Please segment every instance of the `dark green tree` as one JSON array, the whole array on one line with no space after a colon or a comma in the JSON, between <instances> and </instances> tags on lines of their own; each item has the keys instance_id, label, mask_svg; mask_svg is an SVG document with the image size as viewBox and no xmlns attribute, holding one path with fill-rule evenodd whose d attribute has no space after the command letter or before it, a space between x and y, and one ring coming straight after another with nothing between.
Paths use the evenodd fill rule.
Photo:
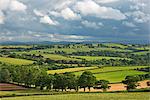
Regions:
<instances>
[{"instance_id":1,"label":"dark green tree","mask_svg":"<svg viewBox=\"0 0 150 100\"><path fill-rule=\"evenodd\" d=\"M90 88L94 86L96 81L96 77L90 72L88 71L84 71L86 72L83 72L79 79L78 83L80 87L80 88L84 88L84 92L85 90L85 89L87 86L90 92Z\"/></svg>"},{"instance_id":2,"label":"dark green tree","mask_svg":"<svg viewBox=\"0 0 150 100\"><path fill-rule=\"evenodd\" d=\"M122 83L128 85L126 87L128 91L132 90L133 89L137 89L135 88L139 85L138 82L140 80L139 76L128 76L125 78L126 79L122 81Z\"/></svg>"},{"instance_id":3,"label":"dark green tree","mask_svg":"<svg viewBox=\"0 0 150 100\"><path fill-rule=\"evenodd\" d=\"M4 68L0 69L0 82L8 83L9 82L12 80L11 77L11 75L8 69Z\"/></svg>"},{"instance_id":4,"label":"dark green tree","mask_svg":"<svg viewBox=\"0 0 150 100\"><path fill-rule=\"evenodd\" d=\"M103 93L104 92L108 91L106 90L110 88L109 83L109 81L105 80L100 80L96 82L96 85L100 85L100 88L103 89Z\"/></svg>"}]
</instances>

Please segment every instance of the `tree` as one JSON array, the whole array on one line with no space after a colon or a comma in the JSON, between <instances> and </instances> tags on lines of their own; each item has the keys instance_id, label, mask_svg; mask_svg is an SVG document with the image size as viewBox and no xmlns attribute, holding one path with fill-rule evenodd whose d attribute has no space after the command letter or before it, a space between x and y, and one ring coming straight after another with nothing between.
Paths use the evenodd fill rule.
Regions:
<instances>
[{"instance_id":1,"label":"tree","mask_svg":"<svg viewBox=\"0 0 150 100\"><path fill-rule=\"evenodd\" d=\"M85 91L85 89L87 86L90 92L90 88L94 86L96 81L96 77L94 76L93 75L91 72L87 71L85 72L83 72L79 79L79 84L80 88L84 88L84 93Z\"/></svg>"},{"instance_id":2,"label":"tree","mask_svg":"<svg viewBox=\"0 0 150 100\"><path fill-rule=\"evenodd\" d=\"M109 81L105 80L100 80L96 82L96 85L100 85L100 88L103 89L103 92L106 92L108 88L109 90L110 86L108 85L109 83Z\"/></svg>"},{"instance_id":3,"label":"tree","mask_svg":"<svg viewBox=\"0 0 150 100\"><path fill-rule=\"evenodd\" d=\"M66 80L68 89L72 90L70 89L76 89L74 90L78 91L78 79L74 74L70 73L64 73L65 77L66 75L67 81Z\"/></svg>"},{"instance_id":4,"label":"tree","mask_svg":"<svg viewBox=\"0 0 150 100\"><path fill-rule=\"evenodd\" d=\"M5 68L1 68L3 69L0 69L0 82L6 82L7 83L11 81L11 76L9 70Z\"/></svg>"},{"instance_id":5,"label":"tree","mask_svg":"<svg viewBox=\"0 0 150 100\"><path fill-rule=\"evenodd\" d=\"M136 87L140 84L136 83L140 80L139 76L128 76L125 78L126 79L122 81L122 83L128 85L126 87L128 91L132 89L136 89Z\"/></svg>"},{"instance_id":6,"label":"tree","mask_svg":"<svg viewBox=\"0 0 150 100\"><path fill-rule=\"evenodd\" d=\"M40 87L40 90L43 90L45 86L46 87L50 88L51 87L51 83L53 80L53 78L48 75L46 71L41 71L38 76L36 80L35 85Z\"/></svg>"},{"instance_id":7,"label":"tree","mask_svg":"<svg viewBox=\"0 0 150 100\"><path fill-rule=\"evenodd\" d=\"M65 88L66 91L66 89L68 84L67 81L67 77L65 75L61 74L56 74L54 75L54 79L53 88L55 89L59 89L57 90L61 89L63 92Z\"/></svg>"}]
</instances>

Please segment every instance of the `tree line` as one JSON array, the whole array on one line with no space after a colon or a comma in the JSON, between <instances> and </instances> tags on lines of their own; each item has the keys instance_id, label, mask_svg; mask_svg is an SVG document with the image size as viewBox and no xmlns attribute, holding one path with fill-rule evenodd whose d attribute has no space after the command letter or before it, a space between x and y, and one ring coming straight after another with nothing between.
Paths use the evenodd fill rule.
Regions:
<instances>
[{"instance_id":1,"label":"tree line","mask_svg":"<svg viewBox=\"0 0 150 100\"><path fill-rule=\"evenodd\" d=\"M69 90L73 89L78 92L79 88L83 88L85 92L86 87L87 88L88 88L90 92L92 86L95 89L101 89L104 91L106 91L110 88L108 80L97 80L95 76L91 72L87 71L83 72L80 76L77 76L71 73L56 74L52 75L47 74L46 70L43 69L36 66L37 67L23 66L2 66L0 69L0 82L9 83L17 83L18 85L22 85L28 88L40 88L40 90L47 89L53 89L56 91L66 91L68 88ZM126 77L124 81L122 81L123 83L127 85L127 90L134 89L138 86L137 83L138 81L150 78L150 75L148 74L144 74L146 75L128 76Z\"/></svg>"}]
</instances>

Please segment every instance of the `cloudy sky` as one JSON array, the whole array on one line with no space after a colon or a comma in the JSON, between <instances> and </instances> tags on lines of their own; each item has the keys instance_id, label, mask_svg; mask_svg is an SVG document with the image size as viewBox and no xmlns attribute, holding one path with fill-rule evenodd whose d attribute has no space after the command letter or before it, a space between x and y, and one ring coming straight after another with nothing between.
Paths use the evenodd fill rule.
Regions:
<instances>
[{"instance_id":1,"label":"cloudy sky","mask_svg":"<svg viewBox=\"0 0 150 100\"><path fill-rule=\"evenodd\" d=\"M150 28L149 30L150 24L150 0L0 0L0 42L9 41L18 41L23 42L36 41L49 41L56 42L67 41L72 42L93 41L107 42L118 41L144 41L150 39Z\"/></svg>"}]
</instances>

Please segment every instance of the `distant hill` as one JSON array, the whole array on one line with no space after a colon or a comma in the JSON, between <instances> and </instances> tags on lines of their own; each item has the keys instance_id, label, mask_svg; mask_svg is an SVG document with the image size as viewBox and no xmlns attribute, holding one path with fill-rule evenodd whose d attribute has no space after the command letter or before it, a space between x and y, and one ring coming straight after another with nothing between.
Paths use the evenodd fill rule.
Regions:
<instances>
[{"instance_id":1,"label":"distant hill","mask_svg":"<svg viewBox=\"0 0 150 100\"><path fill-rule=\"evenodd\" d=\"M137 41L132 40L128 41L116 41L106 42L108 41L104 42L96 41L91 41L77 42L69 42L65 41L57 42L45 41L37 42L39 41L25 42L13 41L9 41L1 42L0 40L0 45L20 45L35 44L67 44L74 43L72 44L77 43L89 43L87 44L92 43L115 43L130 44L150 44L150 41L149 40L145 40Z\"/></svg>"}]
</instances>

